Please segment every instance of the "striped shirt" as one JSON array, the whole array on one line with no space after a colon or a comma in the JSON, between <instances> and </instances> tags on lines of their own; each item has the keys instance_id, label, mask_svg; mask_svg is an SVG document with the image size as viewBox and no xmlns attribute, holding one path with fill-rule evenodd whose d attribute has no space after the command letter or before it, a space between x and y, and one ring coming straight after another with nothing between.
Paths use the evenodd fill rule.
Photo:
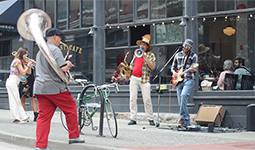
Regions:
<instances>
[{"instance_id":1,"label":"striped shirt","mask_svg":"<svg viewBox=\"0 0 255 150\"><path fill-rule=\"evenodd\" d=\"M150 77L151 69L149 67L147 62L145 61L144 60L142 68L142 72L141 83L146 83L150 82ZM147 58L151 61L152 61L152 62L155 67L156 63L156 58L154 54L150 52L145 53L147 54ZM134 65L134 61L136 57L134 55L134 57L130 64L131 65L134 67L135 63Z\"/></svg>"},{"instance_id":2,"label":"striped shirt","mask_svg":"<svg viewBox=\"0 0 255 150\"><path fill-rule=\"evenodd\" d=\"M173 61L171 70L174 71L172 70L179 71L182 67L184 72L185 70L189 69L192 66L196 64L197 64L197 58L198 58L196 54L192 51L190 51L189 57L186 64L185 68L183 68L184 65L187 58L188 54L184 55L183 51L180 52L175 55L175 56ZM190 79L195 79L195 72L193 72L189 71L185 73L183 77L184 81L184 82Z\"/></svg>"}]
</instances>

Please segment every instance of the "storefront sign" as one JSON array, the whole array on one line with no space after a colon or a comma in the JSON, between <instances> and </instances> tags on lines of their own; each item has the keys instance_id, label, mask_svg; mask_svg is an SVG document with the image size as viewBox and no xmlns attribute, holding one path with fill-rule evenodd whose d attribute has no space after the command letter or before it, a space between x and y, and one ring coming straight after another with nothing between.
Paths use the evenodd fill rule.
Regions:
<instances>
[{"instance_id":1,"label":"storefront sign","mask_svg":"<svg viewBox=\"0 0 255 150\"><path fill-rule=\"evenodd\" d=\"M78 47L79 46L69 45L69 50L71 51L78 52L80 55L82 52L82 48ZM67 50L67 49L64 45L60 45L60 49L63 50Z\"/></svg>"},{"instance_id":2,"label":"storefront sign","mask_svg":"<svg viewBox=\"0 0 255 150\"><path fill-rule=\"evenodd\" d=\"M1 24L0 25L0 30L3 31L14 31L15 33L16 29L16 26L15 25Z\"/></svg>"}]
</instances>

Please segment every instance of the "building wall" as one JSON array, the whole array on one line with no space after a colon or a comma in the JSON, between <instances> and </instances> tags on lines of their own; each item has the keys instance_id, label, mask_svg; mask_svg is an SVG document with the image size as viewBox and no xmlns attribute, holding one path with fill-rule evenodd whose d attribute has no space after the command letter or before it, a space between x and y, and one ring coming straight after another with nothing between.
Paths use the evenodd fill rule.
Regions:
<instances>
[{"instance_id":1,"label":"building wall","mask_svg":"<svg viewBox=\"0 0 255 150\"><path fill-rule=\"evenodd\" d=\"M155 55L158 56L157 68L160 70L166 60L167 60L171 57L175 47L180 45L186 38L192 38L194 41L194 45L193 50L198 54L199 37L200 26L199 19L207 18L207 20L212 19L216 16L223 18L229 15L233 15L254 13L254 2L250 0L248 7L251 9L245 10L235 11L234 5L228 5L229 1L225 1L225 4L220 4L218 8L213 8L214 2L208 5L207 1L194 1L184 0L172 5L172 4L167 5L167 8L172 6L179 5L178 10L184 6L183 12L173 16L170 15L171 11L167 11L168 15L164 18L160 14L158 19L152 19L146 13L150 8L140 11L142 7L132 16L131 12L126 9L128 16L126 16L127 22L122 20L117 24L116 17L117 13L115 10L105 18L115 16L114 20L109 20L113 22L112 26L117 29L118 24L125 28L123 34L126 38L127 36L125 45L119 45L116 47L104 47L105 52L116 50L123 50L123 55L129 50L133 50L138 47L134 44L130 46L130 41L136 42L129 33L138 25L142 29L145 22L146 26L150 26L149 32L157 37L163 31L162 37L164 33L169 34L163 38L162 43L158 43L155 37L152 41L151 40L153 47L161 47L154 49ZM222 105L227 111L223 124L225 126L238 127L238 125L245 126L246 120L246 107L250 104L255 103L255 91L210 91L212 92L199 91L198 74L197 76L197 81L193 91L189 99L189 112L196 114L201 106L201 102L211 105ZM248 40L254 38L254 26L248 22L254 23L253 18L251 21L247 21L250 17L244 17L245 21L236 23L236 27L240 29L236 33L236 37L232 37L231 43L221 45L224 50L224 59L235 57L235 53L242 54L245 58L249 58L249 64L255 71L253 63L254 61L254 40ZM77 63L89 60L84 55L87 55L86 51L90 50L89 59L93 58L91 45L95 46L94 47L93 53L96 53L95 44L97 47L100 43L101 48L100 52L102 52L104 42L109 36L102 40L104 36L104 31L101 31L104 27L100 28L100 34L97 34L93 39L87 33L92 25L92 8L90 7L84 11L87 16L87 20L89 17L89 24L85 24L86 17L84 17L83 24L78 26L83 29L68 29L74 22L63 26L64 33L71 36L69 40L77 33L83 32L76 37L88 37L79 40L84 43L84 50L82 55L77 54ZM111 96L116 112L129 112L129 93L127 84L120 87L120 93L111 95ZM167 93L160 95L160 112L167 113L169 112L169 102L171 99L171 113L179 113L179 108L175 90L171 90L171 96ZM100 80L105 77L103 74L108 71L103 60L98 64L93 63L85 63L81 65L84 66L90 65L86 71L89 71L95 73L95 68L98 69L96 75ZM216 52L222 47L218 42L214 48L213 43L214 37L211 36L212 33L220 34L223 26L215 25L218 29L217 33L213 30L208 30L202 29L204 35L203 40L205 40L210 47L217 49ZM0 109L9 109L7 92L5 88L0 88ZM158 94L153 90L158 82L154 82L152 86L152 95L153 111L157 113L158 107ZM178 25L183 15L188 15L187 26L182 28L181 29ZM62 19L60 18L54 20L54 18L59 17L53 12L55 7L51 6L51 10L47 10L55 24ZM139 94L138 101L138 112L144 112L141 94ZM72 87L72 94L75 99L77 94L81 89L81 87ZM110 9L118 10L117 2L109 8L108 8L108 4L106 9ZM171 37L169 36L178 37L177 41L168 41L167 37ZM173 32L165 33L170 30L163 30L167 27L173 29L172 23L175 25ZM143 13L149 18L140 20L137 16L144 16ZM135 5L133 11L137 11L136 3L132 3ZM243 45L244 51L239 50L241 45ZM28 105L26 110L31 110L30 104ZM241 35L240 34L247 33L249 37ZM69 43L74 45L77 39ZM103 7L98 2L97 4L99 8ZM141 39L141 36L133 36L138 39ZM224 37L222 38L229 41L229 37ZM27 8L32 7L32 5L25 5ZM165 79L164 82L168 84L169 80ZM238 0L238 5L244 2ZM229 48L234 50L229 54ZM56 4L56 1L52 1L52 5ZM217 11L217 9L227 10L225 11ZM5 40L5 38L1 36L0 40ZM205 2L204 7L200 3ZM233 45L232 41L238 41ZM95 15L95 20L99 18ZM201 11L198 13L196 8ZM26 102L30 103L29 98ZM68 19L64 21L73 21ZM102 22L99 21L100 27ZM24 2L28 4L28 0ZM49 6L49 2L45 4ZM163 13L159 9L158 12ZM157 25L153 25L155 21ZM167 74L162 77L167 77ZM212 21L210 24L214 25ZM136 32L132 32L134 35ZM82 70L74 70L78 71Z\"/></svg>"}]
</instances>

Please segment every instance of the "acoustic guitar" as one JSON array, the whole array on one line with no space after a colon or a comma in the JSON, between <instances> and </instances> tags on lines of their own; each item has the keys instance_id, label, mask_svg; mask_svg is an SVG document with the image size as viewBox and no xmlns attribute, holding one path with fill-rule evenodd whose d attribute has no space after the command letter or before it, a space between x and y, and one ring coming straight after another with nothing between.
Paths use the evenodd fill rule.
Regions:
<instances>
[{"instance_id":1,"label":"acoustic guitar","mask_svg":"<svg viewBox=\"0 0 255 150\"><path fill-rule=\"evenodd\" d=\"M176 79L175 77L172 77L172 82L173 86L179 85L177 84L182 81L183 81L183 77L185 73L189 71L189 69L186 70L182 72L180 72L176 71L177 75ZM190 67L191 68L195 68L199 66L199 64L196 64Z\"/></svg>"}]
</instances>

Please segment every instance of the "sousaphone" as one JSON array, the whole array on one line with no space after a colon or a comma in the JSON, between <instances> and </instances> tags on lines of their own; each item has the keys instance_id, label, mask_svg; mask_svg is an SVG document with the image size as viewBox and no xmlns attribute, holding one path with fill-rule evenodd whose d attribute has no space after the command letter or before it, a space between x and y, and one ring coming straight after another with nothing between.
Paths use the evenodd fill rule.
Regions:
<instances>
[{"instance_id":1,"label":"sousaphone","mask_svg":"<svg viewBox=\"0 0 255 150\"><path fill-rule=\"evenodd\" d=\"M50 28L51 28L51 20L47 13L39 9L34 9L34 8L28 10L21 14L21 15L18 20L17 24L17 28L20 35L25 39L31 41L35 41L45 57L48 62L57 74L61 79L61 80L67 84L69 83L69 79L59 67L57 63L47 45L44 39L46 30Z\"/></svg>"}]
</instances>

